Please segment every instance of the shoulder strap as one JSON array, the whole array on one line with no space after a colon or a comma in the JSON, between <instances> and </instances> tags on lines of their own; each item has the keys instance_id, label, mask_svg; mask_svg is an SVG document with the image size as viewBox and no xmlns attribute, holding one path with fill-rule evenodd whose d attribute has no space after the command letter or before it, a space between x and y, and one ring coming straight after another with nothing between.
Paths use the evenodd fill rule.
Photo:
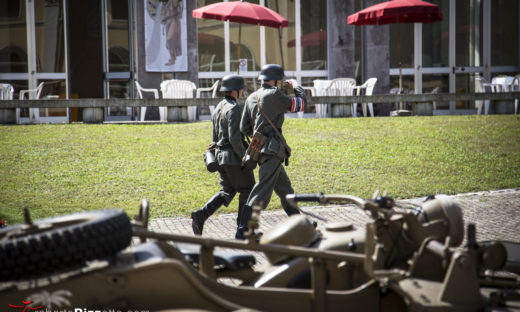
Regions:
<instances>
[{"instance_id":1,"label":"shoulder strap","mask_svg":"<svg viewBox=\"0 0 520 312\"><path fill-rule=\"evenodd\" d=\"M220 113L220 117L223 122L227 127L228 125L228 124L226 120L225 119L224 117L223 119L223 111L225 106L225 102L224 104L221 103Z\"/></svg>"},{"instance_id":2,"label":"shoulder strap","mask_svg":"<svg viewBox=\"0 0 520 312\"><path fill-rule=\"evenodd\" d=\"M277 128L266 114L261 107L259 102L258 93L256 94L257 106L258 108L261 113L271 126L286 148L289 155L291 154L291 149L288 145L285 139L281 133L279 132Z\"/></svg>"}]
</instances>

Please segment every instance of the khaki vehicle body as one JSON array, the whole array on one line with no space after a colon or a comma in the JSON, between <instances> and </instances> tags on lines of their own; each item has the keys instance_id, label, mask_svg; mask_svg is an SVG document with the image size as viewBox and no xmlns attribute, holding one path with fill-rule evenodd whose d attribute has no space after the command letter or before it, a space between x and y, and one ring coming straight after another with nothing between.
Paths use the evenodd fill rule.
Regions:
<instances>
[{"instance_id":1,"label":"khaki vehicle body","mask_svg":"<svg viewBox=\"0 0 520 312\"><path fill-rule=\"evenodd\" d=\"M122 211L104 211L54 218L32 222L27 213L26 224L0 229L0 302L15 304L30 301L51 311L56 310L172 311L182 309L196 309L210 311L476 311L490 310L520 311L520 245L512 242L476 242L474 225L468 226L465 246L462 210L452 199L441 195L427 201L420 207L397 208L389 197L380 197L366 201L349 195L288 195L288 201L295 205L300 201L353 203L371 215L372 219L363 230L344 223L331 224L319 232L305 215L293 216L278 224L260 237L254 232L258 227L258 209L251 222L247 240L222 240L196 236L152 232L147 229L149 215L147 202L143 202L140 214L131 222ZM237 250L263 253L267 260L262 266L254 266L255 257ZM133 245L125 248L133 237ZM45 254L44 247L52 251ZM107 240L117 242L108 245ZM17 255L19 261L12 261Z\"/></svg>"}]
</instances>

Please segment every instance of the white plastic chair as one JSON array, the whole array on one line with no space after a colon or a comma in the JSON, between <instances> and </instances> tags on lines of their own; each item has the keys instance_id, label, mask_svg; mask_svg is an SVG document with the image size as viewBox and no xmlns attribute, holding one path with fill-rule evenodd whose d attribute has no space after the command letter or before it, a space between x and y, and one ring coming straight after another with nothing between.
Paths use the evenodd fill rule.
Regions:
<instances>
[{"instance_id":1,"label":"white plastic chair","mask_svg":"<svg viewBox=\"0 0 520 312\"><path fill-rule=\"evenodd\" d=\"M14 94L14 89L12 86L12 85L5 83L0 83L0 100L13 100Z\"/></svg>"},{"instance_id":2,"label":"white plastic chair","mask_svg":"<svg viewBox=\"0 0 520 312\"><path fill-rule=\"evenodd\" d=\"M332 80L331 80L329 85L327 88L329 95L342 96L351 96L353 93L353 87L355 87L356 83L355 79L351 78L337 78Z\"/></svg>"},{"instance_id":3,"label":"white plastic chair","mask_svg":"<svg viewBox=\"0 0 520 312\"><path fill-rule=\"evenodd\" d=\"M514 77L510 76L499 76L492 78L491 84L495 87L495 92L505 92L510 91L510 87L513 81Z\"/></svg>"},{"instance_id":4,"label":"white plastic chair","mask_svg":"<svg viewBox=\"0 0 520 312\"><path fill-rule=\"evenodd\" d=\"M520 90L520 75L516 75L510 85L509 90L512 92L519 92ZM514 114L517 114L518 112L518 106L519 100L517 97L514 101Z\"/></svg>"},{"instance_id":5,"label":"white plastic chair","mask_svg":"<svg viewBox=\"0 0 520 312\"><path fill-rule=\"evenodd\" d=\"M434 88L430 93L431 94L438 94L440 90L440 87L438 86ZM437 101L434 101L432 102L433 106L433 110L436 110L437 108Z\"/></svg>"},{"instance_id":6,"label":"white plastic chair","mask_svg":"<svg viewBox=\"0 0 520 312\"><path fill-rule=\"evenodd\" d=\"M28 99L39 99L45 82L41 82L36 88L32 89L24 90L20 90L19 95L19 99L22 100L24 99L26 94L28 95ZM39 119L39 108L30 108L29 111L29 120L32 122L37 122ZM20 117L20 109L17 109L16 116L17 123L19 123Z\"/></svg>"},{"instance_id":7,"label":"white plastic chair","mask_svg":"<svg viewBox=\"0 0 520 312\"><path fill-rule=\"evenodd\" d=\"M330 85L332 80L314 80L313 82L314 86L311 90L311 94L314 96L325 96L329 95L328 93L328 89L327 89ZM328 104L315 104L316 114L316 118L321 118L326 117L327 113L327 108Z\"/></svg>"},{"instance_id":8,"label":"white plastic chair","mask_svg":"<svg viewBox=\"0 0 520 312\"><path fill-rule=\"evenodd\" d=\"M351 78L334 78L330 83L326 90L327 95L334 96L352 96L354 91L353 91L356 84L355 79ZM351 112L353 117L356 116L354 112L353 105L351 105Z\"/></svg>"},{"instance_id":9,"label":"white plastic chair","mask_svg":"<svg viewBox=\"0 0 520 312\"><path fill-rule=\"evenodd\" d=\"M188 80L180 80L172 79L163 81L160 86L163 97L163 99L168 98L193 98L194 92L196 89L196 85L192 82ZM192 121L196 119L197 106L187 106L188 121Z\"/></svg>"},{"instance_id":10,"label":"white plastic chair","mask_svg":"<svg viewBox=\"0 0 520 312\"><path fill-rule=\"evenodd\" d=\"M216 95L217 93L220 80L217 80L211 87L203 88L197 88L196 95L197 98L201 98L201 92L211 92L211 98L216 98ZM216 106L213 105L209 106L210 112L211 116L212 115L215 109L215 107Z\"/></svg>"},{"instance_id":11,"label":"white plastic chair","mask_svg":"<svg viewBox=\"0 0 520 312\"><path fill-rule=\"evenodd\" d=\"M495 88L492 84L488 82L482 77L475 77L475 92L479 93L492 92L496 92ZM480 101L475 101L477 106L478 106L477 114L481 114L482 110L482 106L484 103L485 107L485 114L487 115L489 111L490 101L491 100L478 100Z\"/></svg>"},{"instance_id":12,"label":"white plastic chair","mask_svg":"<svg viewBox=\"0 0 520 312\"><path fill-rule=\"evenodd\" d=\"M305 90L309 90L311 94L312 97L316 96L316 89L314 87L302 86L300 87ZM298 118L303 118L303 113L305 112L298 112L297 114ZM317 114L316 112L316 117L318 117Z\"/></svg>"},{"instance_id":13,"label":"white plastic chair","mask_svg":"<svg viewBox=\"0 0 520 312\"><path fill-rule=\"evenodd\" d=\"M365 90L364 95L371 95L373 94L373 90L377 82L377 78L369 78L365 83L359 86L354 86L353 88L355 92L355 95L360 95L362 94L362 90ZM368 105L369 111L371 115L371 117L374 117L373 107L373 103L371 101ZM367 103L362 103L362 107L363 115L365 118L367 115L366 109L367 107ZM353 116L356 116L357 112L357 103L353 103Z\"/></svg>"},{"instance_id":14,"label":"white plastic chair","mask_svg":"<svg viewBox=\"0 0 520 312\"><path fill-rule=\"evenodd\" d=\"M153 93L155 99L159 99L159 94L157 89L153 88L144 88L140 85L138 81L135 81L136 88L138 93L139 99L143 99L143 92L149 92ZM166 121L166 107L159 107L160 121ZM144 121L147 107L141 107L140 112L140 121Z\"/></svg>"}]
</instances>

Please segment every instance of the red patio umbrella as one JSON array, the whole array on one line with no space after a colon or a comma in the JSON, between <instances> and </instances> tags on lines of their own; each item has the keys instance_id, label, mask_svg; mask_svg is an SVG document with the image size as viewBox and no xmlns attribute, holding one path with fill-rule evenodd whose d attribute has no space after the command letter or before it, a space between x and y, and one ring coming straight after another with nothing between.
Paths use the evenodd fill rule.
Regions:
<instances>
[{"instance_id":1,"label":"red patio umbrella","mask_svg":"<svg viewBox=\"0 0 520 312\"><path fill-rule=\"evenodd\" d=\"M349 16L346 23L354 25L375 25L388 24L411 23L430 23L436 21L442 20L442 14L437 5L419 0L395 0L381 3L371 6ZM399 28L398 29L398 50L400 71L399 86L400 94L402 89L402 80L401 57L400 39Z\"/></svg>"},{"instance_id":2,"label":"red patio umbrella","mask_svg":"<svg viewBox=\"0 0 520 312\"><path fill-rule=\"evenodd\" d=\"M241 30L241 23L279 28L288 26L288 20L283 17L276 12L266 7L243 1L230 1L228 2L220 2L212 4L196 9L192 11L192 17L204 19L212 19L224 21L229 21L239 23L238 57L240 60ZM283 62L283 55L282 57L282 64ZM239 71L237 67L237 74Z\"/></svg>"}]
</instances>

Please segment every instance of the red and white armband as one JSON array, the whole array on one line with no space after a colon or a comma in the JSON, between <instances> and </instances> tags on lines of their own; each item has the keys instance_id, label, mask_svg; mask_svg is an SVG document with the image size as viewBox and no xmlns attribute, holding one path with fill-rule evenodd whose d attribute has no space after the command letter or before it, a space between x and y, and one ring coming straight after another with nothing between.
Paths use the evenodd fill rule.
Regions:
<instances>
[{"instance_id":1,"label":"red and white armband","mask_svg":"<svg viewBox=\"0 0 520 312\"><path fill-rule=\"evenodd\" d=\"M303 112L305 107L305 101L303 98L297 97L292 97L291 99L292 103L290 111L294 113L295 112Z\"/></svg>"}]
</instances>

